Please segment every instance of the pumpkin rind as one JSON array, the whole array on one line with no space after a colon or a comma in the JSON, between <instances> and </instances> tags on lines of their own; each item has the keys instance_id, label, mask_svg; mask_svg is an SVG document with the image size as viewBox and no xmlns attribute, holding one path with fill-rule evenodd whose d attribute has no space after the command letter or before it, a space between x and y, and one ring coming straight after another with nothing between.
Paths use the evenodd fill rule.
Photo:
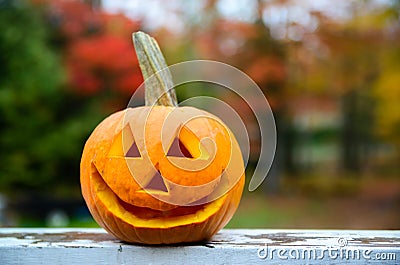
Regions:
<instances>
[{"instance_id":1,"label":"pumpkin rind","mask_svg":"<svg viewBox=\"0 0 400 265\"><path fill-rule=\"evenodd\" d=\"M117 154L123 154L124 150L115 151L115 146L110 158L109 154L122 132L126 113L141 111L140 109L129 109L115 113L101 122L88 139L83 152L81 163L81 177L82 193L90 211L96 221L109 232L120 239L128 242L148 244L164 244L184 242L190 242L208 239L226 224L230 220L240 201L244 183L244 173L239 176L230 190L222 196L197 208L195 212L178 216L161 217L162 215L174 210L179 212L179 207L197 207L195 206L180 206L161 201L146 192L140 193L136 192L140 186L131 175L123 157L113 156ZM233 138L231 152L235 161L231 162L232 168L228 167L227 172L234 170L240 172L244 172L240 149L237 143ZM139 208L144 212L156 211L160 213L160 217L148 219L139 217L124 207L125 203ZM156 111L171 112L171 107L157 107ZM210 133L205 130L201 132L203 128L197 128L195 133L200 135ZM160 117L160 120L150 121L156 123L148 126L155 126L164 120ZM218 151L215 159L219 158L219 153L224 154ZM162 160L166 157L162 150ZM166 170L170 169L172 165L167 165ZM189 186L193 183L182 183ZM159 139L157 145L161 144ZM225 163L225 159L221 160Z\"/></svg>"},{"instance_id":2,"label":"pumpkin rind","mask_svg":"<svg viewBox=\"0 0 400 265\"><path fill-rule=\"evenodd\" d=\"M155 40L143 32L133 33L135 47L145 81L145 98L146 106L126 109L110 115L97 126L85 144L81 160L81 186L83 196L92 215L99 225L118 238L127 242L146 244L165 244L200 241L208 239L227 224L238 207L244 184L244 164L239 146L231 131L216 117L205 111L190 107L177 107L176 97L171 76L160 50Z\"/></svg>"}]
</instances>

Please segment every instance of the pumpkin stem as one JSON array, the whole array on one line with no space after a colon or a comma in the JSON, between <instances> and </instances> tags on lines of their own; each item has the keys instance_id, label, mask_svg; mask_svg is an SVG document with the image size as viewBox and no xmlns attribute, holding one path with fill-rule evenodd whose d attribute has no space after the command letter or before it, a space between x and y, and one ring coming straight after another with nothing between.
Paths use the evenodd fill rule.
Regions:
<instances>
[{"instance_id":1,"label":"pumpkin stem","mask_svg":"<svg viewBox=\"0 0 400 265\"><path fill-rule=\"evenodd\" d=\"M151 37L147 34L140 31L132 34L134 44L139 63L145 82L145 105L148 106L158 105L167 106L177 106L177 101L171 74L167 66L166 62L158 45L154 38ZM156 76L150 79L148 79L154 75Z\"/></svg>"}]
</instances>

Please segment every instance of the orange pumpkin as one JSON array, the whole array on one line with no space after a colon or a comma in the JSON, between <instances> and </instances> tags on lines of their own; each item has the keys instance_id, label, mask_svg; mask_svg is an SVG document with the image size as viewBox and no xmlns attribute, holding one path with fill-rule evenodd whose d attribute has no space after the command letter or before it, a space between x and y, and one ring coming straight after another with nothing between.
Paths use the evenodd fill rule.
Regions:
<instances>
[{"instance_id":1,"label":"orange pumpkin","mask_svg":"<svg viewBox=\"0 0 400 265\"><path fill-rule=\"evenodd\" d=\"M113 114L100 123L90 136L85 145L81 161L81 182L82 194L93 217L107 231L123 241L146 244L164 244L199 241L208 239L223 227L231 218L239 204L244 184L244 167L240 148L231 131L216 117L205 111L190 107L177 107L173 90L166 93L165 84L161 83L157 84L146 84L146 106L126 109ZM144 33L139 32L134 34L135 46L145 79L164 67L164 62L160 51L154 40ZM156 68L148 61L155 60L161 61ZM163 82L171 82L163 77Z\"/></svg>"}]
</instances>

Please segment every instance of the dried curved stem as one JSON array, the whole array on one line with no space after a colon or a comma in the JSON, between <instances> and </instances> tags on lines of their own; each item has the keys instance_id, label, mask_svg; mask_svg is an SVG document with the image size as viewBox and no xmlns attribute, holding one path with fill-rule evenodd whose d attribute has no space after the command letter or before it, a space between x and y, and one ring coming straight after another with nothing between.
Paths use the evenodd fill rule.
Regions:
<instances>
[{"instance_id":1,"label":"dried curved stem","mask_svg":"<svg viewBox=\"0 0 400 265\"><path fill-rule=\"evenodd\" d=\"M132 34L135 48L139 63L145 82L145 105L148 106L158 105L167 106L177 106L177 101L172 77L161 51L156 41L146 33L140 31ZM155 76L150 79L154 74Z\"/></svg>"}]
</instances>

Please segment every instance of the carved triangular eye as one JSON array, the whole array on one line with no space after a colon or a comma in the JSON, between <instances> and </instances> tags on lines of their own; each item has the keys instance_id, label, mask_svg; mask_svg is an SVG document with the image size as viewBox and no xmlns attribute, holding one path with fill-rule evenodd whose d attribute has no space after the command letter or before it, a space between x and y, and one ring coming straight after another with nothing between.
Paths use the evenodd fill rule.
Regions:
<instances>
[{"instance_id":1,"label":"carved triangular eye","mask_svg":"<svg viewBox=\"0 0 400 265\"><path fill-rule=\"evenodd\" d=\"M168 190L164 182L163 178L158 170L157 171L150 181L144 188L146 190L156 190L161 191L168 192Z\"/></svg>"},{"instance_id":2,"label":"carved triangular eye","mask_svg":"<svg viewBox=\"0 0 400 265\"><path fill-rule=\"evenodd\" d=\"M180 140L176 137L175 137L168 151L167 156L181 157L192 158L194 158Z\"/></svg>"},{"instance_id":3,"label":"carved triangular eye","mask_svg":"<svg viewBox=\"0 0 400 265\"><path fill-rule=\"evenodd\" d=\"M126 157L141 157L138 147L137 148L136 142L133 142L133 143L126 154Z\"/></svg>"}]
</instances>

